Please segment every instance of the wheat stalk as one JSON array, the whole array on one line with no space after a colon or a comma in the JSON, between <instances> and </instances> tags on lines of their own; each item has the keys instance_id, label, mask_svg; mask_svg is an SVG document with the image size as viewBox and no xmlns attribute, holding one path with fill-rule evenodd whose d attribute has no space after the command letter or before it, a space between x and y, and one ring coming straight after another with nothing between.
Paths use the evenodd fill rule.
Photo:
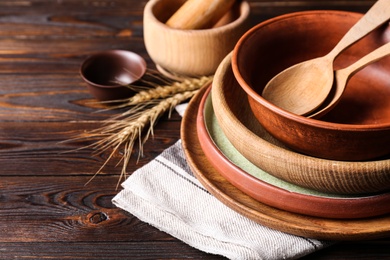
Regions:
<instances>
[{"instance_id":1,"label":"wheat stalk","mask_svg":"<svg viewBox=\"0 0 390 260\"><path fill-rule=\"evenodd\" d=\"M147 101L164 98L168 97L181 92L194 90L198 89L205 84L210 81L210 77L203 77L199 79L186 79L182 82L176 82L169 86L157 86L156 88L150 89L143 91L141 91L132 97L128 99L125 105L129 106L147 102Z\"/></svg>"},{"instance_id":2,"label":"wheat stalk","mask_svg":"<svg viewBox=\"0 0 390 260\"><path fill-rule=\"evenodd\" d=\"M103 125L99 128L86 133L81 136L70 140L96 140L91 144L78 149L90 148L94 150L94 154L100 154L112 149L104 163L85 185L92 181L97 174L101 173L104 168L119 150L123 147L123 154L117 164L123 164L117 185L117 189L122 179L126 178L128 165L134 148L138 144L138 155L137 162L143 154L143 144L147 141L149 137L154 135L153 129L161 115L167 112L170 118L173 108L184 101L189 99L198 92L200 88L207 85L212 81L212 77L191 78L178 82L173 82L163 78L158 79L158 75L153 77L159 82L166 84L162 86L152 82L142 82L149 87L137 86L127 86L138 91L134 96L124 100L120 100L120 105L116 105L118 101L112 101L114 104L107 109L128 108L127 110L121 113L103 121Z\"/></svg>"},{"instance_id":3,"label":"wheat stalk","mask_svg":"<svg viewBox=\"0 0 390 260\"><path fill-rule=\"evenodd\" d=\"M170 85L166 85L162 86L158 85L151 88L143 88L131 86L127 86L139 92L136 93L136 94L129 98L121 100L121 104L113 106L115 108L120 108L139 105L145 106L156 101L156 100L166 98L178 93L186 91L190 91L198 89L211 81L212 77L204 76L200 78L189 78L184 80L180 82L174 82ZM117 101L108 101L111 102L119 102ZM148 84L151 85L150 81Z\"/></svg>"},{"instance_id":4,"label":"wheat stalk","mask_svg":"<svg viewBox=\"0 0 390 260\"><path fill-rule=\"evenodd\" d=\"M112 158L122 145L124 148L122 158L118 164L122 162L123 164L117 187L122 179L125 179L127 174L127 166L130 160L135 143L138 139L138 160L143 154L143 145L150 135L154 135L153 128L160 116L166 112L169 112L169 116L175 106L190 98L200 90L197 89L175 94L172 96L161 100L155 105L146 110L133 113L129 117L107 121L110 123L95 131L89 136L97 138L99 137L103 138L92 145L100 154L110 148L113 148L110 154L104 163L91 179L86 183L88 184L105 166ZM147 126L148 127L144 136L141 135Z\"/></svg>"}]
</instances>

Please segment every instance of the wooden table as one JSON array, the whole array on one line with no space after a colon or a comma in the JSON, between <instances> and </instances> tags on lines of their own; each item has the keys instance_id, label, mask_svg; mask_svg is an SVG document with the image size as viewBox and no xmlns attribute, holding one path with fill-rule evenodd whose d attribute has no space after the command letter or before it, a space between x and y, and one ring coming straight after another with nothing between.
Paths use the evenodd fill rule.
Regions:
<instances>
[{"instance_id":1,"label":"wooden table","mask_svg":"<svg viewBox=\"0 0 390 260\"><path fill-rule=\"evenodd\" d=\"M141 54L148 62L150 68L155 68L144 49L142 27L142 13L146 0L0 0L0 259L20 258L89 259L180 259L187 258L222 259L197 250L139 220L113 205L111 199L119 192L115 188L121 169L111 162L90 184L85 185L106 159L107 154L92 157L92 149L74 150L89 144L89 142L62 142L89 130L95 129L106 118L115 113L111 111L95 113L98 109L78 74L80 63L90 54L97 51L113 49L126 49ZM253 25L265 19L288 12L312 9L335 9L361 11L367 10L374 1L287 1L275 1L251 0ZM340 244L306 257L306 259L390 259L389 238L376 241L350 242ZM135 160L129 164L129 173L150 161L179 138L180 118L175 112L171 118L163 117L155 129L155 138L146 143L143 157L137 165Z\"/></svg>"}]
</instances>

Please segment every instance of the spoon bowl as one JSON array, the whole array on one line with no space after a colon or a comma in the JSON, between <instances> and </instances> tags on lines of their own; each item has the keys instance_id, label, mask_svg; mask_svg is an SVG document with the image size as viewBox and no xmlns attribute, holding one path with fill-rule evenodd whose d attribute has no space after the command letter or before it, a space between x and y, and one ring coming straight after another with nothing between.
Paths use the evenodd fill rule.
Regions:
<instances>
[{"instance_id":1,"label":"spoon bowl","mask_svg":"<svg viewBox=\"0 0 390 260\"><path fill-rule=\"evenodd\" d=\"M329 94L333 84L334 74L332 67L333 65L333 59L328 58L329 56L325 57L317 58L294 65L283 71L270 80L263 91L262 96L270 102L286 110L299 115L306 115L319 108Z\"/></svg>"}]
</instances>

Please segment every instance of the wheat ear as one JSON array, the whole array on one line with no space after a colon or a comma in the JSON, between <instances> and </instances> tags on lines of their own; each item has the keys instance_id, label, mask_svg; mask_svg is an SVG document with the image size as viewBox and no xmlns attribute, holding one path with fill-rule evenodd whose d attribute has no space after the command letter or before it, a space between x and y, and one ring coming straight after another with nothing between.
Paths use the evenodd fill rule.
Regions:
<instances>
[{"instance_id":1,"label":"wheat ear","mask_svg":"<svg viewBox=\"0 0 390 260\"><path fill-rule=\"evenodd\" d=\"M118 181L117 187L122 179L126 179L127 166L130 160L133 149L138 138L138 146L139 150L138 155L138 160L143 154L143 145L150 135L153 135L153 128L160 116L168 111L170 115L174 107L179 104L195 95L200 90L196 90L186 91L178 93L168 98L162 100L154 106L144 111L139 112L128 117L117 120L112 120L110 124L104 126L95 132L94 137L98 137L99 132L103 138L95 143L94 145L98 152L103 152L109 148L113 147L113 149L105 162L95 174L88 182L87 184L99 173L100 173L108 162L122 145L124 149L122 158L118 164L122 162L123 164L119 180ZM149 126L144 136L141 135L147 126Z\"/></svg>"},{"instance_id":2,"label":"wheat ear","mask_svg":"<svg viewBox=\"0 0 390 260\"><path fill-rule=\"evenodd\" d=\"M127 99L121 100L123 102L120 104L115 106L114 108L128 107L131 106L140 105L144 106L154 102L159 99L163 99L185 91L189 91L196 90L208 83L212 81L212 76L206 77L208 76L204 76L200 78L189 78L179 82L175 82L170 85L166 85L162 86L159 85L152 88L148 88L143 90L141 90L131 97Z\"/></svg>"}]
</instances>

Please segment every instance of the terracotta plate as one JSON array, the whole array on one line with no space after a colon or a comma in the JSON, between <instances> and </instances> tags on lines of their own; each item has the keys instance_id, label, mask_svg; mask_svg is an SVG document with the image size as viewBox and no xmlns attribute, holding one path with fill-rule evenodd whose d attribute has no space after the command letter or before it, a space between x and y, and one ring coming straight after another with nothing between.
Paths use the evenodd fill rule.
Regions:
<instances>
[{"instance_id":1,"label":"terracotta plate","mask_svg":"<svg viewBox=\"0 0 390 260\"><path fill-rule=\"evenodd\" d=\"M197 121L197 131L202 149L209 161L218 172L237 188L259 201L268 205L292 212L314 216L330 218L360 218L376 216L390 213L390 193L386 193L378 195L366 196L341 195L324 193L308 189L286 182L271 175L262 170L253 164L237 151L224 134L217 121L214 112L211 99L210 87L206 92L201 101L199 107Z\"/></svg>"},{"instance_id":2,"label":"terracotta plate","mask_svg":"<svg viewBox=\"0 0 390 260\"><path fill-rule=\"evenodd\" d=\"M379 217L343 220L314 217L292 213L275 208L262 203L245 194L230 183L216 170L208 160L203 152L198 139L196 127L197 113L200 101L204 93L205 89L193 98L183 118L181 132L181 136L186 157L190 167L206 189L222 202L232 209L257 222L271 228L292 234L320 239L339 240L351 240L374 239L386 237L390 236L390 215L386 215Z\"/></svg>"}]
</instances>

